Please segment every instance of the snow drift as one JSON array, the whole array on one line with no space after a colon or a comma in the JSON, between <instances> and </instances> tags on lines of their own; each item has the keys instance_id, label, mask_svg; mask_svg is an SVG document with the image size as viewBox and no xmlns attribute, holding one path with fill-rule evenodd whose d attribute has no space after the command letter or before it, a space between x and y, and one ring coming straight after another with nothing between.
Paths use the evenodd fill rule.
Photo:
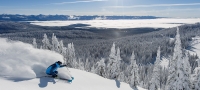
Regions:
<instances>
[{"instance_id":1,"label":"snow drift","mask_svg":"<svg viewBox=\"0 0 200 90\"><path fill-rule=\"evenodd\" d=\"M29 79L42 76L46 74L44 72L48 66L57 61L63 61L63 57L61 55L51 51L38 49L33 48L33 46L29 44L26 44L22 42L16 41L10 41L6 39L2 38L0 38L0 60L0 76L2 77L6 77L6 78L15 80L18 79Z\"/></svg>"}]
</instances>

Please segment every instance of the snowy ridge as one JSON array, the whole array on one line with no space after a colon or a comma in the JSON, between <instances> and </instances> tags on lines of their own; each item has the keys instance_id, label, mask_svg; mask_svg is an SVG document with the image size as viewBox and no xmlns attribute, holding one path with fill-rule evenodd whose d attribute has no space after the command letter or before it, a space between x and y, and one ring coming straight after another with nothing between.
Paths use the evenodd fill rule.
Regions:
<instances>
[{"instance_id":1,"label":"snowy ridge","mask_svg":"<svg viewBox=\"0 0 200 90\"><path fill-rule=\"evenodd\" d=\"M73 77L75 77L74 81L70 84L62 80L55 79L47 77L40 77L45 75L44 72L47 67L53 63L59 60L59 61L63 61L63 57L61 55L51 51L38 49L33 48L33 46L22 42L10 41L6 39L2 38L0 38L0 63L0 73L0 85L0 90L53 90L67 90L65 89L72 90L133 90L128 84L114 80L107 79L92 73L87 72L71 68L69 68L70 71ZM64 68L57 70L60 72L67 70L68 69L64 67ZM145 90L139 87L138 87L139 90Z\"/></svg>"}]
</instances>

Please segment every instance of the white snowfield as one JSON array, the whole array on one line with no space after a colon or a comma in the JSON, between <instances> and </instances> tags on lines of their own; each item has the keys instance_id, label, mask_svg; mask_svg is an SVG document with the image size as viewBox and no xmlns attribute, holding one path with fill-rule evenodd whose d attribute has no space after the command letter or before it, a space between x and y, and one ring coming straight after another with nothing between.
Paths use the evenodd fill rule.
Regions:
<instances>
[{"instance_id":1,"label":"white snowfield","mask_svg":"<svg viewBox=\"0 0 200 90\"><path fill-rule=\"evenodd\" d=\"M106 28L117 28L121 29L126 28L147 28L145 27L154 28L167 28L176 27L185 24L193 24L199 22L200 22L200 18L190 18L186 19L176 18L162 18L158 19L140 19L124 20L83 20L67 21L28 21L32 23L31 24L43 26L66 26L74 24L86 24L91 25L86 27Z\"/></svg>"},{"instance_id":2,"label":"white snowfield","mask_svg":"<svg viewBox=\"0 0 200 90\"><path fill-rule=\"evenodd\" d=\"M59 60L59 61L63 61L61 55L51 51L38 49L33 48L33 46L29 44L23 43L24 42L9 41L3 38L0 38L0 69L0 90L133 90L128 84L114 80L107 79L92 73L87 72L75 69L69 68L71 75L75 78L72 83L69 83L65 81L48 77L41 77L45 75L44 72L47 67L53 63ZM60 76L63 77L69 76L67 72L68 72L68 68L64 67L58 70ZM139 87L138 86L139 90L145 90L145 89Z\"/></svg>"}]
</instances>

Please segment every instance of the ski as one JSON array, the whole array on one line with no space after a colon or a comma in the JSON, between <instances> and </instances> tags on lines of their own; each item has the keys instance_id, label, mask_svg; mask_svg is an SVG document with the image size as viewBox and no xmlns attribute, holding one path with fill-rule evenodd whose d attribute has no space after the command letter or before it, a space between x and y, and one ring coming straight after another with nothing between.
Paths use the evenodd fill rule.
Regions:
<instances>
[{"instance_id":1,"label":"ski","mask_svg":"<svg viewBox=\"0 0 200 90\"><path fill-rule=\"evenodd\" d=\"M70 83L72 83L72 82L74 79L74 77L70 77L73 79L71 80L58 77L56 77L53 79L57 79L67 81ZM52 76L41 76L44 77L48 77L53 78Z\"/></svg>"}]
</instances>

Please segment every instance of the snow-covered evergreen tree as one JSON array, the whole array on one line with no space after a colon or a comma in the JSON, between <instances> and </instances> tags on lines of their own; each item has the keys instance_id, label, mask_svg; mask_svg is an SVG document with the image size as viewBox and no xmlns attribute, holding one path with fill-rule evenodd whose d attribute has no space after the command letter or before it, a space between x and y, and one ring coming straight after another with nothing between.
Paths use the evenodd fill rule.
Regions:
<instances>
[{"instance_id":1,"label":"snow-covered evergreen tree","mask_svg":"<svg viewBox=\"0 0 200 90\"><path fill-rule=\"evenodd\" d=\"M74 65L79 69L82 70L84 70L84 64L79 57L78 62L78 63Z\"/></svg>"},{"instance_id":2,"label":"snow-covered evergreen tree","mask_svg":"<svg viewBox=\"0 0 200 90\"><path fill-rule=\"evenodd\" d=\"M106 66L104 61L106 60L103 58L98 62L97 61L97 66L95 71L96 73L97 74L104 77L106 72L105 71Z\"/></svg>"},{"instance_id":3,"label":"snow-covered evergreen tree","mask_svg":"<svg viewBox=\"0 0 200 90\"><path fill-rule=\"evenodd\" d=\"M60 49L60 44L58 40L54 34L53 32L52 37L52 51L54 51L59 53Z\"/></svg>"},{"instance_id":4,"label":"snow-covered evergreen tree","mask_svg":"<svg viewBox=\"0 0 200 90\"><path fill-rule=\"evenodd\" d=\"M185 53L184 62L184 69L186 72L186 74L190 75L191 73L191 67L189 61L189 55L188 54L190 53Z\"/></svg>"},{"instance_id":5,"label":"snow-covered evergreen tree","mask_svg":"<svg viewBox=\"0 0 200 90\"><path fill-rule=\"evenodd\" d=\"M73 43L69 43L67 48L66 59L66 64L70 67L76 67L77 61L76 63L75 51ZM84 68L84 65L83 66Z\"/></svg>"},{"instance_id":6,"label":"snow-covered evergreen tree","mask_svg":"<svg viewBox=\"0 0 200 90\"><path fill-rule=\"evenodd\" d=\"M123 71L122 70L119 74L118 79L119 81L124 82L125 82L126 78L126 77Z\"/></svg>"},{"instance_id":7,"label":"snow-covered evergreen tree","mask_svg":"<svg viewBox=\"0 0 200 90\"><path fill-rule=\"evenodd\" d=\"M133 51L131 56L130 59L131 62L128 68L127 69L129 73L128 74L128 79L129 77L128 81L131 87L134 88L138 88L135 86L139 85L139 79L140 81L139 76L138 70L139 70L138 66L136 62L134 51Z\"/></svg>"},{"instance_id":8,"label":"snow-covered evergreen tree","mask_svg":"<svg viewBox=\"0 0 200 90\"><path fill-rule=\"evenodd\" d=\"M198 68L197 66L194 70L193 78L192 76L193 82L192 81L193 84L193 90L200 90L200 59L197 60L198 64Z\"/></svg>"},{"instance_id":9,"label":"snow-covered evergreen tree","mask_svg":"<svg viewBox=\"0 0 200 90\"><path fill-rule=\"evenodd\" d=\"M120 51L118 48L118 52L117 52L119 56L116 55L115 43L113 43L113 47L112 45L110 56L109 54L109 59L107 67L107 77L113 79L117 79L120 72L120 63L119 58L120 60L120 53L119 55Z\"/></svg>"},{"instance_id":10,"label":"snow-covered evergreen tree","mask_svg":"<svg viewBox=\"0 0 200 90\"><path fill-rule=\"evenodd\" d=\"M181 47L181 43L179 31L179 29L177 26L177 32L175 44L173 56L172 60L170 61L169 74L167 84L167 90L190 90L190 82L188 73L186 72L186 68L189 68L185 66L188 64L184 64L188 62L186 60L183 56L183 55Z\"/></svg>"},{"instance_id":11,"label":"snow-covered evergreen tree","mask_svg":"<svg viewBox=\"0 0 200 90\"><path fill-rule=\"evenodd\" d=\"M89 60L88 57L85 62L84 69L85 67L85 70L89 72L90 71L90 67Z\"/></svg>"},{"instance_id":12,"label":"snow-covered evergreen tree","mask_svg":"<svg viewBox=\"0 0 200 90\"><path fill-rule=\"evenodd\" d=\"M68 48L64 47L62 39L59 43L60 47L59 53L65 57L66 53L67 53L66 50Z\"/></svg>"},{"instance_id":13,"label":"snow-covered evergreen tree","mask_svg":"<svg viewBox=\"0 0 200 90\"><path fill-rule=\"evenodd\" d=\"M49 40L46 34L44 34L42 42L43 43L42 48L43 49L51 50L51 46L49 42Z\"/></svg>"},{"instance_id":14,"label":"snow-covered evergreen tree","mask_svg":"<svg viewBox=\"0 0 200 90\"><path fill-rule=\"evenodd\" d=\"M111 51L109 56L109 60L107 66L107 70L106 77L109 78L110 78L111 70L111 66L113 63L113 62L116 58L116 52L115 48L115 44L114 42L111 48Z\"/></svg>"},{"instance_id":15,"label":"snow-covered evergreen tree","mask_svg":"<svg viewBox=\"0 0 200 90\"><path fill-rule=\"evenodd\" d=\"M60 45L59 52L64 58L64 63L62 64L66 64L66 59L67 49L68 48L64 47L62 39L59 43Z\"/></svg>"},{"instance_id":16,"label":"snow-covered evergreen tree","mask_svg":"<svg viewBox=\"0 0 200 90\"><path fill-rule=\"evenodd\" d=\"M161 68L160 63L160 46L157 51L157 55L156 60L154 64L153 74L150 82L149 90L160 90L160 80L161 82L160 78L161 80L160 73Z\"/></svg>"},{"instance_id":17,"label":"snow-covered evergreen tree","mask_svg":"<svg viewBox=\"0 0 200 90\"><path fill-rule=\"evenodd\" d=\"M120 61L121 60L120 51L119 47L117 48L116 57L117 61ZM118 62L118 64L119 64L119 63Z\"/></svg>"},{"instance_id":18,"label":"snow-covered evergreen tree","mask_svg":"<svg viewBox=\"0 0 200 90\"><path fill-rule=\"evenodd\" d=\"M36 48L37 48L36 38L33 38L33 47Z\"/></svg>"},{"instance_id":19,"label":"snow-covered evergreen tree","mask_svg":"<svg viewBox=\"0 0 200 90\"><path fill-rule=\"evenodd\" d=\"M110 60L112 60L116 59L116 53L115 44L114 42L111 48L111 51L109 57Z\"/></svg>"},{"instance_id":20,"label":"snow-covered evergreen tree","mask_svg":"<svg viewBox=\"0 0 200 90\"><path fill-rule=\"evenodd\" d=\"M124 73L120 71L120 65L122 58L121 60L120 52L120 48L118 46L116 54L116 73L117 77L116 77L119 81L119 75L121 77L121 81L123 76L124 78Z\"/></svg>"}]
</instances>

